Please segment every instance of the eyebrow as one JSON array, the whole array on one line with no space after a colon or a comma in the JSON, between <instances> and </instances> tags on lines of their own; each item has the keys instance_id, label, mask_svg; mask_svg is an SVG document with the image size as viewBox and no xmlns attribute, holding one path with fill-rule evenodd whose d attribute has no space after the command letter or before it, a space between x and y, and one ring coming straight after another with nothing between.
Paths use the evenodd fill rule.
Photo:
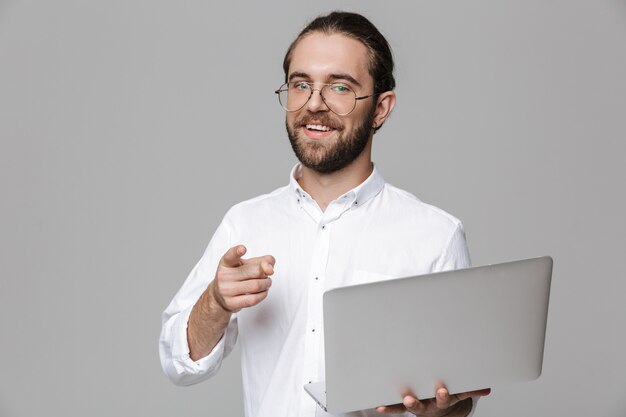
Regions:
<instances>
[{"instance_id":1,"label":"eyebrow","mask_svg":"<svg viewBox=\"0 0 626 417\"><path fill-rule=\"evenodd\" d=\"M361 88L361 84L355 78L350 75L346 73L332 73L334 74L329 74L327 78L333 81L341 80L345 80ZM300 78L311 79L310 75L306 73L302 72L294 72L289 75L289 83L295 78Z\"/></svg>"},{"instance_id":2,"label":"eyebrow","mask_svg":"<svg viewBox=\"0 0 626 417\"><path fill-rule=\"evenodd\" d=\"M310 76L307 74L303 72L294 72L290 74L288 80L290 82L295 78L301 78L310 79Z\"/></svg>"}]
</instances>

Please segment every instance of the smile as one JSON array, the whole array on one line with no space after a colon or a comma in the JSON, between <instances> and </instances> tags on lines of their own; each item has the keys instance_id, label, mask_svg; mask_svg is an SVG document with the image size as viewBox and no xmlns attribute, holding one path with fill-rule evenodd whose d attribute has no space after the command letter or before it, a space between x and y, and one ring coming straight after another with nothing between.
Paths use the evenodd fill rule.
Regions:
<instances>
[{"instance_id":1,"label":"smile","mask_svg":"<svg viewBox=\"0 0 626 417\"><path fill-rule=\"evenodd\" d=\"M327 126L316 124L307 124L305 125L306 129L317 131L327 132L332 130L332 128Z\"/></svg>"}]
</instances>

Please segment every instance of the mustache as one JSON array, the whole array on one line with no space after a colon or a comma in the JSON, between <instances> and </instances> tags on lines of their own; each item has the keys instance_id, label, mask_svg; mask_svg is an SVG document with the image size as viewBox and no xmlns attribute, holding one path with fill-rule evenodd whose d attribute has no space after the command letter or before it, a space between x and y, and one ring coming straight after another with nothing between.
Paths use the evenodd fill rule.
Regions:
<instances>
[{"instance_id":1,"label":"mustache","mask_svg":"<svg viewBox=\"0 0 626 417\"><path fill-rule=\"evenodd\" d=\"M343 130L344 126L341 122L333 119L329 114L325 113L315 113L307 111L303 115L296 119L293 126L302 126L309 123L314 121L316 125L317 124L322 124L330 127L336 130Z\"/></svg>"}]
</instances>

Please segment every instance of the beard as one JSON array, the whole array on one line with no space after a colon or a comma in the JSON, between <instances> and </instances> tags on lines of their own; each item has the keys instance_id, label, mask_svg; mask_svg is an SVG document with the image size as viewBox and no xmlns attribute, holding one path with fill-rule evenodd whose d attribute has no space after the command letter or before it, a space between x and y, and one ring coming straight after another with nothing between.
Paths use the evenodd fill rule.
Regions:
<instances>
[{"instance_id":1,"label":"beard","mask_svg":"<svg viewBox=\"0 0 626 417\"><path fill-rule=\"evenodd\" d=\"M307 112L290 125L287 120L286 124L287 133L293 150L300 163L308 168L326 174L338 171L348 166L363 152L370 138L375 114L375 106L371 107L362 123L358 125L350 132L345 132L344 126L340 123L331 119L328 114ZM330 144L303 140L298 138L298 129L309 119L314 119L325 125L333 127L339 133L336 141Z\"/></svg>"}]
</instances>

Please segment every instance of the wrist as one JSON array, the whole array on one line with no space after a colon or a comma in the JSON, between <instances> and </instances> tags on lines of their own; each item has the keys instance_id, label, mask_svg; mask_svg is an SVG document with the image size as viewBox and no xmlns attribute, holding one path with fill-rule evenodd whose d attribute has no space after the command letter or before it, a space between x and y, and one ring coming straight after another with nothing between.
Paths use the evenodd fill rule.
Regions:
<instances>
[{"instance_id":1,"label":"wrist","mask_svg":"<svg viewBox=\"0 0 626 417\"><path fill-rule=\"evenodd\" d=\"M223 309L215 299L212 293L212 288L210 285L203 293L193 307L190 314L187 325L187 340L190 358L195 361L208 355L214 348L223 336L230 320L231 313Z\"/></svg>"}]
</instances>

